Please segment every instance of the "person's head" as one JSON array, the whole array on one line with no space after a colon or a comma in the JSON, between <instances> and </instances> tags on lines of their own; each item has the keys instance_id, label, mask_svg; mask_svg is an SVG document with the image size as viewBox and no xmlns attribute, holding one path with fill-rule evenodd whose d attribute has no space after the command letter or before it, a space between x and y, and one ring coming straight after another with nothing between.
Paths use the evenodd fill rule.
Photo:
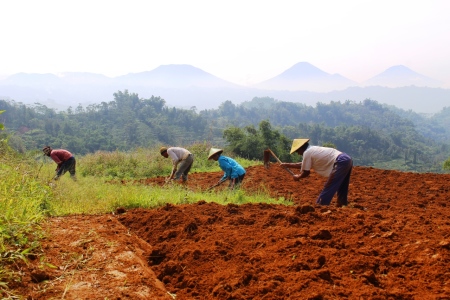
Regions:
<instances>
[{"instance_id":1,"label":"person's head","mask_svg":"<svg viewBox=\"0 0 450 300\"><path fill-rule=\"evenodd\" d=\"M44 155L49 156L50 156L51 152L53 149L49 146L45 146L42 150L44 153Z\"/></svg>"},{"instance_id":2,"label":"person's head","mask_svg":"<svg viewBox=\"0 0 450 300\"><path fill-rule=\"evenodd\" d=\"M167 148L168 147L161 147L160 150L160 154L166 158L168 157Z\"/></svg>"},{"instance_id":3,"label":"person's head","mask_svg":"<svg viewBox=\"0 0 450 300\"><path fill-rule=\"evenodd\" d=\"M309 139L294 139L292 145L291 149L290 154L296 153L300 155L304 155L303 154L308 147L309 145Z\"/></svg>"},{"instance_id":4,"label":"person's head","mask_svg":"<svg viewBox=\"0 0 450 300\"><path fill-rule=\"evenodd\" d=\"M208 155L208 160L211 159L212 159L216 161L218 160L223 151L223 149L213 148L211 148Z\"/></svg>"}]
</instances>

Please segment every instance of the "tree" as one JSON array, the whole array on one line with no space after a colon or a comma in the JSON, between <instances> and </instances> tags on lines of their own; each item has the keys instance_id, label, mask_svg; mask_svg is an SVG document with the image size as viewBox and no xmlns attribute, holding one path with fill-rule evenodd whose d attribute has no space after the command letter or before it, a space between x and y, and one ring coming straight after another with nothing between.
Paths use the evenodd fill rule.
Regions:
<instances>
[{"instance_id":1,"label":"tree","mask_svg":"<svg viewBox=\"0 0 450 300\"><path fill-rule=\"evenodd\" d=\"M232 126L224 130L223 136L228 143L228 148L237 155L250 159L256 159L260 160L263 156L263 152L268 148L277 153L279 158L287 161L291 161L291 157L289 154L289 148L290 140L276 130L273 130L269 121L265 120L259 123L258 131L254 126L246 126L244 129Z\"/></svg>"},{"instance_id":2,"label":"tree","mask_svg":"<svg viewBox=\"0 0 450 300\"><path fill-rule=\"evenodd\" d=\"M272 130L272 127L268 120L264 120L259 123L259 128L262 138L265 147L268 148L275 148L275 147L278 142L277 142L280 137L280 133L277 131Z\"/></svg>"},{"instance_id":3,"label":"tree","mask_svg":"<svg viewBox=\"0 0 450 300\"><path fill-rule=\"evenodd\" d=\"M3 130L4 128L4 126L1 122L0 124L0 130ZM4 113L6 111L4 110L0 110L0 114Z\"/></svg>"},{"instance_id":4,"label":"tree","mask_svg":"<svg viewBox=\"0 0 450 300\"><path fill-rule=\"evenodd\" d=\"M450 157L444 162L443 166L443 170L445 170L450 171Z\"/></svg>"},{"instance_id":5,"label":"tree","mask_svg":"<svg viewBox=\"0 0 450 300\"><path fill-rule=\"evenodd\" d=\"M321 146L325 147L332 148L336 149L337 148L335 144L331 142L326 142Z\"/></svg>"}]
</instances>

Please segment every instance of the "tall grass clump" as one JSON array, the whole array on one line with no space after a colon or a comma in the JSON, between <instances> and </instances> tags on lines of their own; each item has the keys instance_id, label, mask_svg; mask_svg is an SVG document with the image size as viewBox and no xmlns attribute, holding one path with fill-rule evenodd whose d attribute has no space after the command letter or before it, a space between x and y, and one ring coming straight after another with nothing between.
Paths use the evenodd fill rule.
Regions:
<instances>
[{"instance_id":1,"label":"tall grass clump","mask_svg":"<svg viewBox=\"0 0 450 300\"><path fill-rule=\"evenodd\" d=\"M15 152L8 147L7 142L4 140L0 142L0 289L1 293L8 295L8 288L13 284L20 281L19 265L27 262L28 255L33 254L38 251L39 241L43 234L39 224L45 216L52 193L50 187L38 179L39 165L33 158Z\"/></svg>"},{"instance_id":2,"label":"tall grass clump","mask_svg":"<svg viewBox=\"0 0 450 300\"><path fill-rule=\"evenodd\" d=\"M171 160L160 155L159 151L159 147L153 147L151 148L139 148L129 152L121 152L117 151L113 152L98 151L92 154L88 154L77 160L77 167L81 176L92 176L103 177L111 179L132 179L149 178L159 176L169 176L172 166ZM191 172L203 172L220 171L217 162L207 159L209 150L212 147L206 143L195 143L190 145L182 146L190 151L194 156L194 163ZM239 161L244 167L255 164L257 162L244 159L239 159Z\"/></svg>"}]
</instances>

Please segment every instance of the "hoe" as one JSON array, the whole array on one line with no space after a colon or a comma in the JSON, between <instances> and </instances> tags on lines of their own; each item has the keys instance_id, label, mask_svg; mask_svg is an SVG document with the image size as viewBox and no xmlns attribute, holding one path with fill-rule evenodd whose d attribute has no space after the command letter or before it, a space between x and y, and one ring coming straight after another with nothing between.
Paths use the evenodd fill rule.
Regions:
<instances>
[{"instance_id":1,"label":"hoe","mask_svg":"<svg viewBox=\"0 0 450 300\"><path fill-rule=\"evenodd\" d=\"M273 156L280 164L282 163L278 157L276 156L272 150L268 148L269 149L264 150L264 165L266 169L268 169L270 165L270 157ZM285 167L282 167L293 176L295 175L291 170Z\"/></svg>"}]
</instances>

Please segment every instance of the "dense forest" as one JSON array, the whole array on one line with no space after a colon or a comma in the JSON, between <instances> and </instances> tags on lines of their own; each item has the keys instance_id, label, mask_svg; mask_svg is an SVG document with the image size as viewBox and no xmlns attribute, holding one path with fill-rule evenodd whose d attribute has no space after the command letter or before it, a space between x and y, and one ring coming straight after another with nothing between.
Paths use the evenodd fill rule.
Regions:
<instances>
[{"instance_id":1,"label":"dense forest","mask_svg":"<svg viewBox=\"0 0 450 300\"><path fill-rule=\"evenodd\" d=\"M149 147L161 145L187 145L198 142L226 148L237 155L252 159L261 159L263 150L269 146L283 162L299 159L289 154L292 138L311 138L311 144L332 146L351 155L356 165L377 166L381 164L387 168L433 172L443 172L442 166L450 155L450 108L445 108L438 114L427 116L382 105L370 98L358 103L350 101L325 103L317 103L315 107L280 101L270 98L256 98L238 105L226 100L216 109L197 111L195 107L184 109L167 106L165 100L159 97L144 99L126 90L115 93L112 101L58 111L40 104L29 106L11 101L0 100L0 109L5 111L0 117L0 122L6 127L2 134L12 147L22 152L40 149L45 145L64 148L81 155L101 150L108 151L125 151L141 147Z\"/></svg>"}]
</instances>

